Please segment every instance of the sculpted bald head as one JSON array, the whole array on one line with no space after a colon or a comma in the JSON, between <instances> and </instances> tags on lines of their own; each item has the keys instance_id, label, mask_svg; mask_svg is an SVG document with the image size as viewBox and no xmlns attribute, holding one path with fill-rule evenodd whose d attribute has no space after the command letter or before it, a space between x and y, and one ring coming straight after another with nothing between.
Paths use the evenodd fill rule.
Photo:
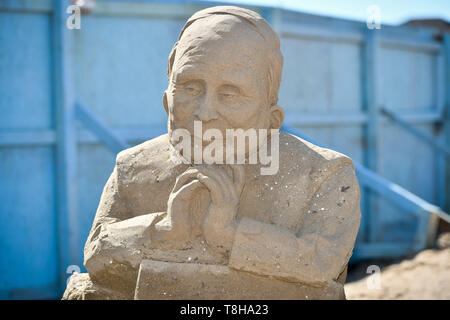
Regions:
<instances>
[{"instance_id":1,"label":"sculpted bald head","mask_svg":"<svg viewBox=\"0 0 450 320\"><path fill-rule=\"evenodd\" d=\"M229 6L220 6L203 10L196 13L188 20L180 33L178 41L173 48L169 57L168 70L168 74L169 82L171 76L175 61L191 50L209 46L214 41L224 42L225 41L231 42L230 49L242 54L251 54L251 49L256 49L257 52L252 53L254 59L259 54L264 60L267 68L265 68L268 91L268 98L271 105L276 105L278 101L278 91L280 86L283 62L283 58L280 49L280 42L278 37L271 27L260 15L253 11L237 7Z\"/></svg>"},{"instance_id":2,"label":"sculpted bald head","mask_svg":"<svg viewBox=\"0 0 450 320\"><path fill-rule=\"evenodd\" d=\"M284 119L282 108L277 105L283 59L280 50L280 43L278 37L267 22L255 12L237 7L213 7L196 13L187 21L169 57L168 70L169 85L164 95L164 106L169 116L168 123L169 136L176 129L183 129L194 135L194 122L202 121L203 130L216 129L225 137L227 129L279 129Z\"/></svg>"}]
</instances>

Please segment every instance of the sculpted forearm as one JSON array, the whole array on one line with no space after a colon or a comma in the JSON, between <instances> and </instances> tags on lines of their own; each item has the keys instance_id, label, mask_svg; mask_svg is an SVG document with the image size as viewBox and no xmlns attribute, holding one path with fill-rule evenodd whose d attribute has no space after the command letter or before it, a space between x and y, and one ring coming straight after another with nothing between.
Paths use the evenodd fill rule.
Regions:
<instances>
[{"instance_id":1,"label":"sculpted forearm","mask_svg":"<svg viewBox=\"0 0 450 320\"><path fill-rule=\"evenodd\" d=\"M291 281L304 283L314 286L323 286L332 281L336 280L345 267L350 257L358 229L360 216L359 201L359 190L352 166L345 166L337 173L336 178L324 182L317 192L320 196L314 196L315 201L303 217L300 230L295 234L279 226L265 223L248 218L242 218L237 229L230 258L229 266L235 269L281 278ZM313 233L309 230L319 230Z\"/></svg>"},{"instance_id":2,"label":"sculpted forearm","mask_svg":"<svg viewBox=\"0 0 450 320\"><path fill-rule=\"evenodd\" d=\"M322 237L315 235L300 237L279 226L268 224L248 218L243 218L239 225L231 252L229 263L231 268L267 276L271 276L291 282L298 282L321 288L338 277L343 266L346 262L346 257L335 251L332 243Z\"/></svg>"},{"instance_id":3,"label":"sculpted forearm","mask_svg":"<svg viewBox=\"0 0 450 320\"><path fill-rule=\"evenodd\" d=\"M138 269L145 248L151 246L151 232L152 226L166 213L150 213L121 221L100 225L98 231L87 243L85 249L85 265L91 275L96 275L112 269L118 264L130 267L134 269Z\"/></svg>"},{"instance_id":4,"label":"sculpted forearm","mask_svg":"<svg viewBox=\"0 0 450 320\"><path fill-rule=\"evenodd\" d=\"M214 222L212 217L217 216L221 216L220 213L215 212L212 216L210 211L210 216L205 219L203 229L203 233L205 240L210 247L217 251L223 252L228 257L231 250L234 239L237 226L237 222L234 218L230 223L225 223L221 220L214 219ZM216 210L211 208L210 210Z\"/></svg>"},{"instance_id":5,"label":"sculpted forearm","mask_svg":"<svg viewBox=\"0 0 450 320\"><path fill-rule=\"evenodd\" d=\"M309 284L313 286L324 286L327 282L327 276L318 269L314 262L315 249L314 244L306 239L299 239L292 233L278 226L268 224L248 218L243 218L240 223L236 234L233 247L231 253L229 264L231 268L267 276L271 276L284 279L291 282L299 282Z\"/></svg>"}]
</instances>

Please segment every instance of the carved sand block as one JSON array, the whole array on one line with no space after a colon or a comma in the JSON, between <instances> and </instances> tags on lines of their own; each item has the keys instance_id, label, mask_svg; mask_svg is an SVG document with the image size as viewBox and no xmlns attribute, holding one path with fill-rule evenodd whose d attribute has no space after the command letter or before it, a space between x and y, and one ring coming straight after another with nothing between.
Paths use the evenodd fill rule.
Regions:
<instances>
[{"instance_id":1,"label":"carved sand block","mask_svg":"<svg viewBox=\"0 0 450 320\"><path fill-rule=\"evenodd\" d=\"M347 265L351 255L360 223L360 192L352 160L343 154L316 146L295 136L279 131L284 119L283 109L277 104L283 60L278 37L267 22L255 12L237 7L224 6L200 10L187 21L169 57L168 70L169 85L163 96L163 104L168 116L168 133L121 152L117 156L115 167L104 189L84 251L86 268L89 274L73 276L63 297L67 299L299 299L342 299Z\"/></svg>"},{"instance_id":2,"label":"carved sand block","mask_svg":"<svg viewBox=\"0 0 450 320\"><path fill-rule=\"evenodd\" d=\"M204 299L225 300L249 300L256 299L260 300L289 299L303 300L312 299L325 299L330 300L341 299L345 298L343 286L339 283L333 281L325 287L314 287L298 283L293 283L243 272L236 271L226 266L189 263L178 263L149 260L142 260L136 287L135 299L142 299L169 300L173 299L186 300L200 300Z\"/></svg>"}]
</instances>

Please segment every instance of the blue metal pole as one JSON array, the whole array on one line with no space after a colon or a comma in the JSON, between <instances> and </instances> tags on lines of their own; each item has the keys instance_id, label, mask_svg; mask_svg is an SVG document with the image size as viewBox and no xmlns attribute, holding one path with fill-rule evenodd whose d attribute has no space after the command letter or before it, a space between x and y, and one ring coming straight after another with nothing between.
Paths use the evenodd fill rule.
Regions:
<instances>
[{"instance_id":1,"label":"blue metal pole","mask_svg":"<svg viewBox=\"0 0 450 320\"><path fill-rule=\"evenodd\" d=\"M363 84L363 104L368 116L367 124L364 131L365 137L365 144L364 163L371 171L378 172L378 131L379 123L378 118L379 98L380 64L379 66L380 52L380 47L379 32L376 30L367 30L365 36L364 56L363 65L364 71ZM378 229L377 208L377 203L372 193L366 187L365 191L365 201L363 211L363 223L364 233L368 242L375 242L377 238Z\"/></svg>"},{"instance_id":2,"label":"blue metal pole","mask_svg":"<svg viewBox=\"0 0 450 320\"><path fill-rule=\"evenodd\" d=\"M450 34L444 34L444 61L445 65L444 82L445 97L444 112L444 131L445 139L448 146L450 143ZM450 209L450 198L445 196L450 188L450 161L446 161L444 170L445 176L445 184L443 192L444 197L443 197L442 201L445 202L445 207L447 210Z\"/></svg>"},{"instance_id":3,"label":"blue metal pole","mask_svg":"<svg viewBox=\"0 0 450 320\"><path fill-rule=\"evenodd\" d=\"M54 105L56 124L56 137L57 203L57 212L56 216L58 229L59 285L60 290L64 290L67 276L66 272L67 266L80 264L79 258L81 254L78 238L79 234L78 230L77 199L76 137L74 125L74 96L73 79L71 71L72 61L72 35L74 31L66 28L67 9L71 2L67 0L53 0L52 36L53 44L53 71Z\"/></svg>"}]
</instances>

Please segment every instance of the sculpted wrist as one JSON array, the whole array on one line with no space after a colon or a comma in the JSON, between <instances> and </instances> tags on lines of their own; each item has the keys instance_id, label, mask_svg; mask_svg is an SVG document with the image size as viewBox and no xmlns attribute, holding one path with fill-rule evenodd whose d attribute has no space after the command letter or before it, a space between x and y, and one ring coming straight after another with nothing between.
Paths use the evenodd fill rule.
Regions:
<instances>
[{"instance_id":1,"label":"sculpted wrist","mask_svg":"<svg viewBox=\"0 0 450 320\"><path fill-rule=\"evenodd\" d=\"M235 233L237 228L237 223L234 218L232 222L225 225L221 224L219 225L209 222L204 224L204 237L206 242L212 249L228 256L231 250L234 240Z\"/></svg>"}]
</instances>

